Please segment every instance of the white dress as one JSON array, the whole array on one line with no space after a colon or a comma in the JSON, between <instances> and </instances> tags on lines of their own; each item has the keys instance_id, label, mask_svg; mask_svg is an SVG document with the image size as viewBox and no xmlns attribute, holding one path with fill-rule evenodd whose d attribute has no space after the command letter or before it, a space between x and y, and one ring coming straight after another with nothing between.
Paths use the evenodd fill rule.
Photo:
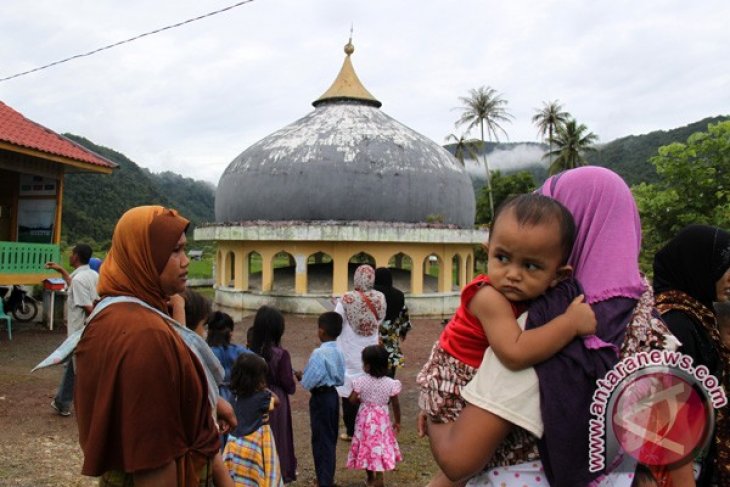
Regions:
<instances>
[{"instance_id":1,"label":"white dress","mask_svg":"<svg viewBox=\"0 0 730 487\"><path fill-rule=\"evenodd\" d=\"M342 331L336 341L337 346L344 356L345 360L345 375L344 384L336 388L338 393L342 397L349 397L352 391L352 380L364 374L362 359L362 350L366 347L372 345L377 345L379 341L379 331L376 329L372 335L368 336L359 335L353 330L348 321L341 301L338 301L334 311L342 316L343 320Z\"/></svg>"}]
</instances>

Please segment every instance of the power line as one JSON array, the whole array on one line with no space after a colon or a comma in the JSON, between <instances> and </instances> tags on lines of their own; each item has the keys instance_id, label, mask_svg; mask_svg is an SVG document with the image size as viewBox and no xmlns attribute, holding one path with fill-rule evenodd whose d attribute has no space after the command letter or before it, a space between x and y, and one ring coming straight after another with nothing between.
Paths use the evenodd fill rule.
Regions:
<instances>
[{"instance_id":1,"label":"power line","mask_svg":"<svg viewBox=\"0 0 730 487\"><path fill-rule=\"evenodd\" d=\"M139 39L148 36L172 29L221 13L228 11L245 4L251 3L255 0L244 0L218 10L214 11L174 24L170 25L151 31L111 44L89 51L85 53L79 54L42 66L6 77L0 79L1 82L16 78L39 71L79 58L90 56L99 52L113 48Z\"/></svg>"}]
</instances>

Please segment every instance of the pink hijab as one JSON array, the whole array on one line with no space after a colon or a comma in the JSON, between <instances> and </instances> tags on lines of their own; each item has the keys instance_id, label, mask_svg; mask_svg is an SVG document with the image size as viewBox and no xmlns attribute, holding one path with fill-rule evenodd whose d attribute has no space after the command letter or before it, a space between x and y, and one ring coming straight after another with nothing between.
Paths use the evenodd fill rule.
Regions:
<instances>
[{"instance_id":1,"label":"pink hijab","mask_svg":"<svg viewBox=\"0 0 730 487\"><path fill-rule=\"evenodd\" d=\"M573 215L577 229L575 244L568 263L574 267L575 278L583 285L587 303L596 303L615 297L639 299L645 288L639 271L638 262L641 243L641 227L637 207L629 188L620 176L606 168L593 166L586 166L563 172L547 179L539 192L560 201Z\"/></svg>"},{"instance_id":2,"label":"pink hijab","mask_svg":"<svg viewBox=\"0 0 730 487\"><path fill-rule=\"evenodd\" d=\"M380 292L373 289L375 277L374 268L368 265L361 265L356 270L354 276L354 290L344 294L342 298L342 302L346 317L350 326L358 335L369 336L378 333L379 327L385 316L386 308L385 296Z\"/></svg>"}]
</instances>

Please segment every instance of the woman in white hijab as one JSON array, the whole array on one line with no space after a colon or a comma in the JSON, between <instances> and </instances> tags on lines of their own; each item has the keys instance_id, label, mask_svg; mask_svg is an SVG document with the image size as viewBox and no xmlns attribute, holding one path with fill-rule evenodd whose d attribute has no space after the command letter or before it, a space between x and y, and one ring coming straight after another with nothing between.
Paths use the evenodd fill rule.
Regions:
<instances>
[{"instance_id":1,"label":"woman in white hijab","mask_svg":"<svg viewBox=\"0 0 730 487\"><path fill-rule=\"evenodd\" d=\"M358 407L350 403L348 399L352 391L352 380L364 373L361 356L363 349L368 346L379 344L379 327L385 316L386 310L385 296L380 292L373 289L375 277L374 268L368 265L361 265L356 270L354 276L354 290L344 294L338 301L335 311L343 317L343 323L342 332L335 342L344 355L346 368L344 385L337 388L338 393L342 399L343 419L346 428L346 432L340 435L341 439L349 441L354 433L354 428Z\"/></svg>"}]
</instances>

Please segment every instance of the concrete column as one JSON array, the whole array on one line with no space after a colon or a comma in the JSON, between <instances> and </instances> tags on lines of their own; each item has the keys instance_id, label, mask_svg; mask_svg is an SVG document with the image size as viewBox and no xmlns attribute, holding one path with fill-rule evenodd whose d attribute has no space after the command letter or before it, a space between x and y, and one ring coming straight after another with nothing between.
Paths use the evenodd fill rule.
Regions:
<instances>
[{"instance_id":1,"label":"concrete column","mask_svg":"<svg viewBox=\"0 0 730 487\"><path fill-rule=\"evenodd\" d=\"M348 268L349 256L343 254L347 253L338 252L334 252L332 256L333 260L333 285L332 294L335 295L340 296L348 291Z\"/></svg>"},{"instance_id":2,"label":"concrete column","mask_svg":"<svg viewBox=\"0 0 730 487\"><path fill-rule=\"evenodd\" d=\"M307 256L298 254L294 256L295 266L295 293L298 295L302 295L307 293Z\"/></svg>"},{"instance_id":3,"label":"concrete column","mask_svg":"<svg viewBox=\"0 0 730 487\"><path fill-rule=\"evenodd\" d=\"M231 287L231 281L233 278L231 266L231 260L233 257L232 251L229 249L225 249L224 266L224 287Z\"/></svg>"},{"instance_id":4,"label":"concrete column","mask_svg":"<svg viewBox=\"0 0 730 487\"><path fill-rule=\"evenodd\" d=\"M411 281L411 295L423 295L423 284L424 264L425 256L420 254L411 255L412 260Z\"/></svg>"},{"instance_id":5,"label":"concrete column","mask_svg":"<svg viewBox=\"0 0 730 487\"><path fill-rule=\"evenodd\" d=\"M262 264L262 273L261 292L271 292L273 285L273 281L274 277L273 272L273 254L266 252L261 252Z\"/></svg>"},{"instance_id":6,"label":"concrete column","mask_svg":"<svg viewBox=\"0 0 730 487\"><path fill-rule=\"evenodd\" d=\"M222 251L219 247L216 257L216 270L215 279L216 283L219 287L223 285L223 262Z\"/></svg>"},{"instance_id":7,"label":"concrete column","mask_svg":"<svg viewBox=\"0 0 730 487\"><path fill-rule=\"evenodd\" d=\"M459 270L459 289L463 289L467 283L467 271L468 257L466 257L462 254L460 254L460 262L461 264Z\"/></svg>"},{"instance_id":8,"label":"concrete column","mask_svg":"<svg viewBox=\"0 0 730 487\"><path fill-rule=\"evenodd\" d=\"M248 258L245 251L245 248L241 245L236 253L235 285L238 290L244 291L248 290Z\"/></svg>"},{"instance_id":9,"label":"concrete column","mask_svg":"<svg viewBox=\"0 0 730 487\"><path fill-rule=\"evenodd\" d=\"M451 292L453 260L449 254L437 254L440 260L438 284L438 292L442 293Z\"/></svg>"},{"instance_id":10,"label":"concrete column","mask_svg":"<svg viewBox=\"0 0 730 487\"><path fill-rule=\"evenodd\" d=\"M466 274L467 283L472 281L474 277L474 259L473 252L470 252L467 257Z\"/></svg>"}]
</instances>

